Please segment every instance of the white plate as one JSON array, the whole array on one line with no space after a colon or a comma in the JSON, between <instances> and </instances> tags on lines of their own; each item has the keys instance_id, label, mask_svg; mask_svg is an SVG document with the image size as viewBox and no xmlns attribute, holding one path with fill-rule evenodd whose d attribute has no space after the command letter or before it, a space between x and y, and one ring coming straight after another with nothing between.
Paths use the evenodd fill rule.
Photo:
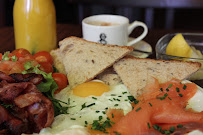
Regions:
<instances>
[{"instance_id":1,"label":"white plate","mask_svg":"<svg viewBox=\"0 0 203 135\"><path fill-rule=\"evenodd\" d=\"M147 52L152 52L152 48L151 45L146 42L142 40L138 42L133 45L132 45L135 49ZM137 52L135 51L129 54L131 55L138 58L145 58L149 56L149 54L145 53ZM129 37L128 41L130 41L134 39L133 37Z\"/></svg>"}]
</instances>

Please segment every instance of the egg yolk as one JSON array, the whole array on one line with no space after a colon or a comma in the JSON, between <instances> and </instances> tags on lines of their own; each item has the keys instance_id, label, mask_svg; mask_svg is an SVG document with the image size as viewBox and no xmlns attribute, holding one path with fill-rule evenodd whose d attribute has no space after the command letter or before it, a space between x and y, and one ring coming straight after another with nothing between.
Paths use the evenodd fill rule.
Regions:
<instances>
[{"instance_id":1,"label":"egg yolk","mask_svg":"<svg viewBox=\"0 0 203 135\"><path fill-rule=\"evenodd\" d=\"M95 82L91 81L93 82L88 82L81 84L77 86L73 89L73 94L77 96L83 97L87 97L91 95L97 96L101 96L104 92L108 92L109 90L109 86L101 82Z\"/></svg>"}]
</instances>

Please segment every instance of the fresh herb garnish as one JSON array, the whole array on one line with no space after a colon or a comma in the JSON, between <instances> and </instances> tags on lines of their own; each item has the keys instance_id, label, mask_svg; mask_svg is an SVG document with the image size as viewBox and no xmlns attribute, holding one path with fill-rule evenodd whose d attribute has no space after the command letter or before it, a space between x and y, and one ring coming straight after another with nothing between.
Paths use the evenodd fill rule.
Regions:
<instances>
[{"instance_id":1,"label":"fresh herb garnish","mask_svg":"<svg viewBox=\"0 0 203 135\"><path fill-rule=\"evenodd\" d=\"M176 91L179 92L180 92L179 88L177 87L176 86Z\"/></svg>"},{"instance_id":2,"label":"fresh herb garnish","mask_svg":"<svg viewBox=\"0 0 203 135\"><path fill-rule=\"evenodd\" d=\"M169 84L168 88L171 88L172 86L172 84Z\"/></svg>"},{"instance_id":3,"label":"fresh herb garnish","mask_svg":"<svg viewBox=\"0 0 203 135\"><path fill-rule=\"evenodd\" d=\"M91 98L97 100L97 98L95 97L93 97Z\"/></svg>"},{"instance_id":4,"label":"fresh herb garnish","mask_svg":"<svg viewBox=\"0 0 203 135\"><path fill-rule=\"evenodd\" d=\"M133 96L128 96L128 98L130 101L135 103L135 104L139 103L138 99L137 101Z\"/></svg>"},{"instance_id":5,"label":"fresh herb garnish","mask_svg":"<svg viewBox=\"0 0 203 135\"><path fill-rule=\"evenodd\" d=\"M121 135L121 134L115 131L112 132L116 134L114 135Z\"/></svg>"},{"instance_id":6,"label":"fresh herb garnish","mask_svg":"<svg viewBox=\"0 0 203 135\"><path fill-rule=\"evenodd\" d=\"M109 120L111 119L107 118L104 122L100 121L102 120L102 116L99 116L99 120L94 120L92 126L92 128L90 129L96 130L103 131L101 132L108 133L106 129L107 128L109 128L113 126L110 124L116 124L113 122Z\"/></svg>"},{"instance_id":7,"label":"fresh herb garnish","mask_svg":"<svg viewBox=\"0 0 203 135\"><path fill-rule=\"evenodd\" d=\"M152 108L152 104L150 103L149 104Z\"/></svg>"},{"instance_id":8,"label":"fresh herb garnish","mask_svg":"<svg viewBox=\"0 0 203 135\"><path fill-rule=\"evenodd\" d=\"M42 77L46 80L37 85L38 90L41 92L52 101L54 109L54 115L56 116L60 114L67 114L67 111L69 107L69 103L64 102L60 100L58 100L54 98L54 94L55 90L59 89L57 84L54 80L52 76L52 73L47 74L46 72L42 71L39 69L37 68L41 66L39 65L33 66L31 61L27 61L24 65L25 70L21 73L23 74L32 73L40 74L44 76ZM64 104L66 105L65 107L60 104Z\"/></svg>"},{"instance_id":9,"label":"fresh herb garnish","mask_svg":"<svg viewBox=\"0 0 203 135\"><path fill-rule=\"evenodd\" d=\"M182 128L184 126L180 124L176 126L178 127L176 128Z\"/></svg>"},{"instance_id":10,"label":"fresh herb garnish","mask_svg":"<svg viewBox=\"0 0 203 135\"><path fill-rule=\"evenodd\" d=\"M94 105L96 104L94 103L88 105L87 106L85 102L82 106L81 110L85 108L90 107Z\"/></svg>"},{"instance_id":11,"label":"fresh herb garnish","mask_svg":"<svg viewBox=\"0 0 203 135\"><path fill-rule=\"evenodd\" d=\"M184 91L187 87L185 84L183 87Z\"/></svg>"},{"instance_id":12,"label":"fresh herb garnish","mask_svg":"<svg viewBox=\"0 0 203 135\"><path fill-rule=\"evenodd\" d=\"M136 112L140 110L141 108L140 106L137 110L136 108Z\"/></svg>"},{"instance_id":13,"label":"fresh herb garnish","mask_svg":"<svg viewBox=\"0 0 203 135\"><path fill-rule=\"evenodd\" d=\"M151 128L149 123L147 123L149 130Z\"/></svg>"},{"instance_id":14,"label":"fresh herb garnish","mask_svg":"<svg viewBox=\"0 0 203 135\"><path fill-rule=\"evenodd\" d=\"M183 97L183 95L181 94L178 95L181 97Z\"/></svg>"}]
</instances>

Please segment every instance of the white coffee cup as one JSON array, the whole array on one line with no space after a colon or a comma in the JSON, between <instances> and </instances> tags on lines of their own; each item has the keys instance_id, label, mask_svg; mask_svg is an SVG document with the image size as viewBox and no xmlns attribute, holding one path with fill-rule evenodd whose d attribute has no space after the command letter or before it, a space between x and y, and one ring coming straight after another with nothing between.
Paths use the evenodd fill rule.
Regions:
<instances>
[{"instance_id":1,"label":"white coffee cup","mask_svg":"<svg viewBox=\"0 0 203 135\"><path fill-rule=\"evenodd\" d=\"M91 16L84 19L83 18L82 25L83 38L89 41L98 42L104 44L114 45L125 46L130 46L136 43L144 38L148 32L148 29L146 25L142 22L138 21L134 21L133 23L129 24L129 19L123 16L115 15L94 15L96 16ZM134 39L129 42L128 41L129 36L132 31L139 26L140 26L144 28L144 30L142 34L138 37Z\"/></svg>"}]
</instances>

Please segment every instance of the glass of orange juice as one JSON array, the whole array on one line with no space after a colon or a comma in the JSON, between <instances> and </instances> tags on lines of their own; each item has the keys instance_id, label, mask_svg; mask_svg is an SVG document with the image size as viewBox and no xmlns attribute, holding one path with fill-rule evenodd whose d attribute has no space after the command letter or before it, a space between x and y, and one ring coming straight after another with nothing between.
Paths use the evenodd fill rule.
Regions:
<instances>
[{"instance_id":1,"label":"glass of orange juice","mask_svg":"<svg viewBox=\"0 0 203 135\"><path fill-rule=\"evenodd\" d=\"M23 48L28 49L31 53L35 53L39 51L49 51L57 47L56 40L56 17L55 8L52 0L15 0L14 8L13 11L14 27L15 39L15 43L16 49Z\"/></svg>"}]
</instances>

